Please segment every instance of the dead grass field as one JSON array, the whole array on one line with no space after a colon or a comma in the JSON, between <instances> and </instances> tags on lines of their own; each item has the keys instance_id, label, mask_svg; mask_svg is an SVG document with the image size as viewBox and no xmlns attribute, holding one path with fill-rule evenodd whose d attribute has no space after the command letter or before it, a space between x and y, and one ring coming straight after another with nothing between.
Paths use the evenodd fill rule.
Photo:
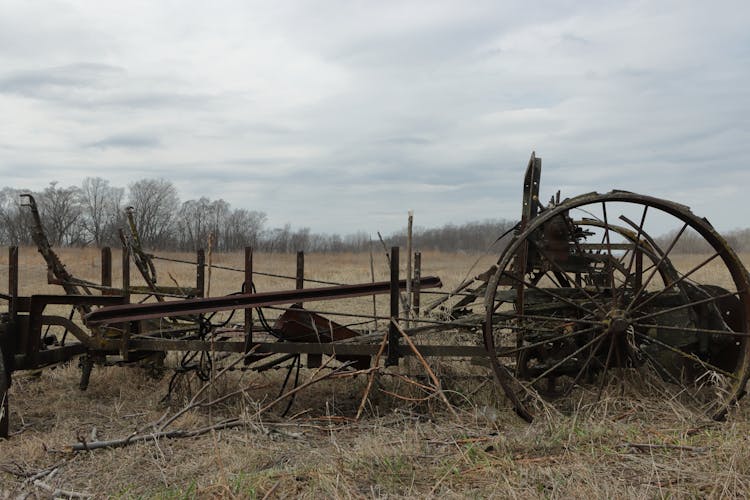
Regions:
<instances>
[{"instance_id":1,"label":"dead grass field","mask_svg":"<svg viewBox=\"0 0 750 500\"><path fill-rule=\"evenodd\" d=\"M162 401L169 377L154 381L137 367L95 368L88 391L77 390L79 371L75 364L44 370L41 374L17 373L11 392L13 410L11 426L20 433L0 443L0 497L50 497L50 493L28 481L30 476L55 468L54 475L40 475L44 483L54 488L105 497L203 498L208 497L268 498L473 497L517 498L682 497L736 498L750 493L750 427L747 401L734 411L727 423L710 422L669 401L655 398L631 398L611 389L596 406L570 402L575 411L542 415L530 426L511 413L487 375L470 378L450 376L483 371L468 365L430 360L459 415L453 416L437 399L421 402L400 401L375 390L362 420L353 421L367 378L324 381L299 395L288 418L279 418L283 404L240 427L185 439L164 439L117 448L71 454L65 448L95 431L98 439L119 438L158 418L168 409ZM276 396L284 373L276 371L261 373L234 372L216 390L223 394L249 382L269 385L207 409L190 412L180 419L179 428L196 428L230 416L253 415L257 408ZM307 255L307 277L336 282L369 282L369 255ZM477 256L424 253L423 275L439 275L448 288L463 279ZM21 249L21 293L58 292L58 287L46 285L45 268L33 249ZM97 281L100 272L97 250L61 250L61 258L76 275ZM255 255L255 270L293 275L294 256ZM212 296L239 290L240 274L214 270L211 282ZM160 283L171 284L167 271L182 285L191 285L195 272L190 266L160 263ZM372 312L370 298L316 305L316 309ZM259 291L293 286L293 282L258 277ZM240 267L240 254L214 256L214 263ZM375 255L376 280L388 279L383 255ZM408 388L396 380L383 380L381 388L408 394ZM688 269L699 257L676 257L676 266ZM715 270L706 273L705 281L720 284L726 278ZM484 271L495 259L485 256L472 273ZM179 409L190 393L181 389L173 403ZM7 252L1 252L0 266L7 275ZM311 376L311 370L302 369L301 382ZM385 313L387 299L383 296L378 304ZM173 255L191 260L192 255Z\"/></svg>"}]
</instances>

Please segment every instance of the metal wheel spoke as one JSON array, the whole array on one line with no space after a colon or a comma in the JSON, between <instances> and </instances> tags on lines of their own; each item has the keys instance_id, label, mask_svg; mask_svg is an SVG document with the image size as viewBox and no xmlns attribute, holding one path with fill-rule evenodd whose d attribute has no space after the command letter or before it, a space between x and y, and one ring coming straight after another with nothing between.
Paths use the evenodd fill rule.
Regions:
<instances>
[{"instance_id":1,"label":"metal wheel spoke","mask_svg":"<svg viewBox=\"0 0 750 500\"><path fill-rule=\"evenodd\" d=\"M644 292L658 270L659 266L664 262L688 226L689 224L685 223L670 244L668 248L655 266L654 270L650 273L646 281L642 285L626 309L626 312L630 312L633 306L642 293Z\"/></svg>"},{"instance_id":2,"label":"metal wheel spoke","mask_svg":"<svg viewBox=\"0 0 750 500\"><path fill-rule=\"evenodd\" d=\"M520 330L528 330L530 326L521 324L515 325L509 325L503 324L501 325L496 325L499 329ZM560 331L557 329L536 327L535 325L534 330L535 332L544 333L557 333ZM506 317L502 319L507 319Z\"/></svg>"},{"instance_id":3,"label":"metal wheel spoke","mask_svg":"<svg viewBox=\"0 0 750 500\"><path fill-rule=\"evenodd\" d=\"M562 395L567 396L575 387L584 373L585 373L591 363L592 360L596 359L595 354L598 350L606 337L605 336L601 336L597 344L591 348L589 355L585 362L571 383L570 387Z\"/></svg>"},{"instance_id":4,"label":"metal wheel spoke","mask_svg":"<svg viewBox=\"0 0 750 500\"><path fill-rule=\"evenodd\" d=\"M661 310L651 313L636 317L635 320L642 320L651 318L677 311L703 304L716 301L717 300L737 295L741 292L729 292L727 293L710 297L685 304Z\"/></svg>"},{"instance_id":5,"label":"metal wheel spoke","mask_svg":"<svg viewBox=\"0 0 750 500\"><path fill-rule=\"evenodd\" d=\"M697 333L723 335L734 337L750 337L750 333L744 332L736 332L729 330L722 330L687 327L683 327L657 324L641 323L634 322L632 326L642 328L654 328L673 331L680 331L688 333Z\"/></svg>"},{"instance_id":6,"label":"metal wheel spoke","mask_svg":"<svg viewBox=\"0 0 750 500\"><path fill-rule=\"evenodd\" d=\"M731 378L735 380L739 380L737 376L701 359L697 356L691 353L688 353L677 348L669 344L649 336L635 332L635 335L647 341L658 345L678 354L683 357L699 364L705 369L714 371Z\"/></svg>"},{"instance_id":7,"label":"metal wheel spoke","mask_svg":"<svg viewBox=\"0 0 750 500\"><path fill-rule=\"evenodd\" d=\"M640 248L640 240L649 206L644 204L644 207L640 222L637 229L636 236L634 244L636 249ZM631 254L630 260L626 272L626 278L630 276L637 252L633 251ZM623 219L624 216L620 215L620 219Z\"/></svg>"},{"instance_id":8,"label":"metal wheel spoke","mask_svg":"<svg viewBox=\"0 0 750 500\"><path fill-rule=\"evenodd\" d=\"M498 351L496 347L496 356L503 357L547 344L552 343L594 331L600 327L596 326L567 333L553 338L524 345L520 347L512 348L505 350L505 349Z\"/></svg>"},{"instance_id":9,"label":"metal wheel spoke","mask_svg":"<svg viewBox=\"0 0 750 500\"><path fill-rule=\"evenodd\" d=\"M611 360L612 355L615 347L615 337L610 335L610 343L606 359L602 373L602 377L599 386L597 394L596 401L600 400L607 379L607 375L609 368Z\"/></svg>"},{"instance_id":10,"label":"metal wheel spoke","mask_svg":"<svg viewBox=\"0 0 750 500\"><path fill-rule=\"evenodd\" d=\"M637 310L641 308L646 304L657 298L672 288L686 280L690 276L705 266L720 255L717 252L697 265L685 274L683 274L676 280L654 294L650 296L642 302L638 303L633 310Z\"/></svg>"},{"instance_id":11,"label":"metal wheel spoke","mask_svg":"<svg viewBox=\"0 0 750 500\"><path fill-rule=\"evenodd\" d=\"M537 290L548 295L560 300L581 310L590 315L594 316L596 314L594 312L571 300L554 293L547 289L539 287L524 280L520 278L515 277L508 273L503 274L531 289Z\"/></svg>"},{"instance_id":12,"label":"metal wheel spoke","mask_svg":"<svg viewBox=\"0 0 750 500\"><path fill-rule=\"evenodd\" d=\"M547 375L552 372L563 364L568 361L587 348L606 334L606 332L604 332L594 337L572 353L567 356L545 371L530 382L527 386L532 386Z\"/></svg>"},{"instance_id":13,"label":"metal wheel spoke","mask_svg":"<svg viewBox=\"0 0 750 500\"><path fill-rule=\"evenodd\" d=\"M595 306L601 313L606 314L607 311L601 307L601 305L582 287L574 281L574 287L582 292ZM538 249L540 254L549 262L559 271L564 273L564 272L557 262L552 259L550 259L547 253L540 249ZM599 291L599 288L595 282L595 285Z\"/></svg>"},{"instance_id":14,"label":"metal wheel spoke","mask_svg":"<svg viewBox=\"0 0 750 500\"><path fill-rule=\"evenodd\" d=\"M597 320L581 318L555 317L556 316L529 315L521 314L512 312L510 313L496 313L492 316L497 316L502 318L521 319L527 319L539 321L552 321L562 323L579 323L589 325L605 325L604 322Z\"/></svg>"},{"instance_id":15,"label":"metal wheel spoke","mask_svg":"<svg viewBox=\"0 0 750 500\"><path fill-rule=\"evenodd\" d=\"M703 405L687 387L681 382L660 362L651 356L647 351L641 350L640 352L649 359L650 362L654 365L658 372L665 374L674 384L682 388L683 391L689 395L693 402L697 404L699 407Z\"/></svg>"}]
</instances>

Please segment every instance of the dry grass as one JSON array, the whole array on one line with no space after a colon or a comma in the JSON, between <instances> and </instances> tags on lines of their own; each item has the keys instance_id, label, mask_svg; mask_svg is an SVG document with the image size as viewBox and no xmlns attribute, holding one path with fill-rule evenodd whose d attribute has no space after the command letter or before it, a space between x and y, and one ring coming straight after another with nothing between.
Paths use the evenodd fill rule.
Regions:
<instances>
[{"instance_id":1,"label":"dry grass","mask_svg":"<svg viewBox=\"0 0 750 500\"><path fill-rule=\"evenodd\" d=\"M750 453L747 403L734 411L728 423L710 423L677 405L658 398L623 399L616 389L605 392L603 402L589 406L571 400L575 412L546 414L528 426L511 413L493 385L482 378L449 377L469 373L468 365L431 360L460 416L455 419L437 399L414 403L396 400L375 389L362 421L351 422L366 382L365 377L323 382L300 395L293 407L294 418L280 419L279 407L242 427L189 439L165 440L71 455L63 449L96 429L98 439L122 437L163 415L167 379L152 380L139 368L95 368L88 392L77 391L79 371L74 364L46 370L40 375L19 373L14 382L12 428L23 432L0 443L0 498L28 491L44 497L45 491L25 484L23 476L60 464L56 474L43 480L52 487L104 496L180 498L237 496L242 498L283 497L515 497L530 498L607 497L745 497L750 489ZM277 394L284 372L274 371L262 374L234 372L216 388L219 394L249 382L270 384L270 389L252 391L218 406L189 413L177 422L179 428L192 428L230 416L249 415ZM309 255L305 263L308 277L341 282L369 281L369 255ZM427 253L423 256L424 274L439 274L448 287L461 280L476 257ZM46 290L44 269L34 251L25 248L21 254L22 294ZM98 253L91 250L65 250L60 254L74 274L98 280ZM256 270L292 275L295 256L259 256L255 260ZM238 290L240 275L214 270L212 295ZM371 312L370 298L316 305L319 309ZM169 265L168 269L180 284L191 284L193 271L189 266ZM384 378L379 387L406 395L417 395L398 379ZM261 278L257 286L263 290L290 286L288 281ZM215 256L217 263L240 266L241 254ZM382 255L376 255L377 279L388 279ZM685 269L698 260L677 257L676 266ZM180 390L173 404L179 408L190 391ZM475 269L481 273L493 260L490 256ZM624 443L654 444L649 448L632 448ZM715 271L708 281L721 283ZM170 283L165 271L159 281ZM302 381L312 374L303 369Z\"/></svg>"}]
</instances>

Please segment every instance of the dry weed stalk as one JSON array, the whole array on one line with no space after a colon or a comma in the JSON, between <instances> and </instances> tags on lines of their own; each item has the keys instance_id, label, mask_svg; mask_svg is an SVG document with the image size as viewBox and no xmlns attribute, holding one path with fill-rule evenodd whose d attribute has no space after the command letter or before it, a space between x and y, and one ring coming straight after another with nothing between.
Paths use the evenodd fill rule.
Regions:
<instances>
[{"instance_id":1,"label":"dry weed stalk","mask_svg":"<svg viewBox=\"0 0 750 500\"><path fill-rule=\"evenodd\" d=\"M252 354L254 350L238 358L224 368L202 386L185 406L170 416L168 411L159 419L144 426L125 437L111 440L86 442L85 438L78 436L79 442L69 446L66 450L72 452L89 451L97 449L122 447L140 442L157 441L164 438L168 439L194 437L218 430L240 427L259 417L274 406L301 391L324 380L332 378L344 378L373 373L373 369L360 370L341 372L351 364L346 363L322 375L317 375L336 358L330 357L313 373L308 381L286 392L257 410L254 414L246 418L238 417L229 418L213 424L190 430L180 429L168 430L168 427L188 412L200 408L210 408L235 396L244 394L248 391L267 387L267 385L250 384L214 399L200 396L213 387L217 381L241 361Z\"/></svg>"}]
</instances>

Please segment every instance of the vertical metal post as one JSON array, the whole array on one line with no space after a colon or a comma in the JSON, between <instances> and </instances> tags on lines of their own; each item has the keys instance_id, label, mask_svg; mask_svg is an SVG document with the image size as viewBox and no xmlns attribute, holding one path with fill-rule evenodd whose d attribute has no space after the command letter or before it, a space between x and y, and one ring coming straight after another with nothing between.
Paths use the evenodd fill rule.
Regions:
<instances>
[{"instance_id":1,"label":"vertical metal post","mask_svg":"<svg viewBox=\"0 0 750 500\"><path fill-rule=\"evenodd\" d=\"M391 321L389 325L388 348L386 362L386 366L398 365L399 359L399 333L393 322L398 318L399 314L400 291L399 286L399 248L395 246L391 248L390 263L390 315Z\"/></svg>"},{"instance_id":2,"label":"vertical metal post","mask_svg":"<svg viewBox=\"0 0 750 500\"><path fill-rule=\"evenodd\" d=\"M125 246L123 246L122 253L122 278L123 300L125 304L130 303L130 254L129 249ZM123 332L120 349L122 357L126 361L128 361L129 343L132 327L130 322L125 322L123 325Z\"/></svg>"},{"instance_id":3,"label":"vertical metal post","mask_svg":"<svg viewBox=\"0 0 750 500\"><path fill-rule=\"evenodd\" d=\"M413 291L412 304L414 318L419 318L421 297L421 286L420 282L421 278L421 252L414 252L414 278L412 287Z\"/></svg>"},{"instance_id":4,"label":"vertical metal post","mask_svg":"<svg viewBox=\"0 0 750 500\"><path fill-rule=\"evenodd\" d=\"M304 251L298 251L296 255L296 268L295 289L300 290L304 288ZM292 305L292 307L302 307L303 303L299 302Z\"/></svg>"},{"instance_id":5,"label":"vertical metal post","mask_svg":"<svg viewBox=\"0 0 750 500\"><path fill-rule=\"evenodd\" d=\"M406 251L407 255L406 270L406 308L407 328L411 326L412 306L412 277L413 279L412 270L412 237L413 215L413 211L410 210L408 215Z\"/></svg>"},{"instance_id":6,"label":"vertical metal post","mask_svg":"<svg viewBox=\"0 0 750 500\"><path fill-rule=\"evenodd\" d=\"M8 295L12 298L9 302L9 313L11 322L15 323L18 310L18 277L19 273L18 262L18 246L11 246L9 249L9 264L8 287Z\"/></svg>"},{"instance_id":7,"label":"vertical metal post","mask_svg":"<svg viewBox=\"0 0 750 500\"><path fill-rule=\"evenodd\" d=\"M196 293L197 297L205 297L205 253L203 249L198 249L196 256Z\"/></svg>"},{"instance_id":8,"label":"vertical metal post","mask_svg":"<svg viewBox=\"0 0 750 500\"><path fill-rule=\"evenodd\" d=\"M0 345L0 437L5 438L9 438L9 415L10 411L8 389L11 382L11 367L9 363L16 350L15 344L17 341L16 328L16 318L18 306L18 248L12 245L9 249L9 275L8 282L9 308L10 324L6 326L8 328L4 340Z\"/></svg>"},{"instance_id":9,"label":"vertical metal post","mask_svg":"<svg viewBox=\"0 0 750 500\"><path fill-rule=\"evenodd\" d=\"M300 290L304 289L304 251L298 251L296 255L296 270L295 289ZM316 354L308 353L306 356L306 366L309 368L316 368L322 366L322 354ZM292 307L296 307L300 308L304 305L301 301L292 305Z\"/></svg>"},{"instance_id":10,"label":"vertical metal post","mask_svg":"<svg viewBox=\"0 0 750 500\"><path fill-rule=\"evenodd\" d=\"M130 303L130 256L129 249L125 246L123 246L122 251L122 287L123 303Z\"/></svg>"},{"instance_id":11,"label":"vertical metal post","mask_svg":"<svg viewBox=\"0 0 750 500\"><path fill-rule=\"evenodd\" d=\"M253 252L252 247L245 247L244 262L244 293L249 294L253 293ZM253 324L252 309L247 307L244 311L244 320L245 350L246 355L250 351L253 345ZM251 357L247 356L244 360L245 365L251 363Z\"/></svg>"},{"instance_id":12,"label":"vertical metal post","mask_svg":"<svg viewBox=\"0 0 750 500\"><path fill-rule=\"evenodd\" d=\"M110 247L103 247L101 250L101 284L105 287L112 287L112 256ZM105 289L101 291L103 295L112 295L112 290Z\"/></svg>"},{"instance_id":13,"label":"vertical metal post","mask_svg":"<svg viewBox=\"0 0 750 500\"><path fill-rule=\"evenodd\" d=\"M298 251L296 261L296 283L295 287L298 291L304 288L304 251Z\"/></svg>"},{"instance_id":14,"label":"vertical metal post","mask_svg":"<svg viewBox=\"0 0 750 500\"><path fill-rule=\"evenodd\" d=\"M8 276L9 314L9 323L4 336L0 336L0 373L0 437L5 438L9 437L9 415L10 411L8 389L10 387L13 355L17 352L19 343L17 322L18 302L18 247L12 245L9 249L9 272Z\"/></svg>"}]
</instances>

